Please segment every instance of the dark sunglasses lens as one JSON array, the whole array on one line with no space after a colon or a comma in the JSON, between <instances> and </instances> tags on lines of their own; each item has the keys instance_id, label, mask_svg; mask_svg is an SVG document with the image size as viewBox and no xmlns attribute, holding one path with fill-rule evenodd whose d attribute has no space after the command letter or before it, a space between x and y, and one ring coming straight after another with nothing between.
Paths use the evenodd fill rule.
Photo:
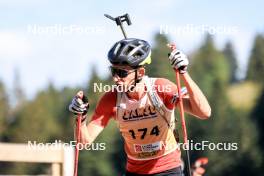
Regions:
<instances>
[{"instance_id":1,"label":"dark sunglasses lens","mask_svg":"<svg viewBox=\"0 0 264 176\"><path fill-rule=\"evenodd\" d=\"M111 70L112 76L118 75L120 78L124 78L127 77L128 73L126 70L117 69L112 67L111 66Z\"/></svg>"},{"instance_id":2,"label":"dark sunglasses lens","mask_svg":"<svg viewBox=\"0 0 264 176\"><path fill-rule=\"evenodd\" d=\"M123 70L119 70L119 73L117 74L120 78L124 78L127 77L128 73L127 71Z\"/></svg>"}]
</instances>

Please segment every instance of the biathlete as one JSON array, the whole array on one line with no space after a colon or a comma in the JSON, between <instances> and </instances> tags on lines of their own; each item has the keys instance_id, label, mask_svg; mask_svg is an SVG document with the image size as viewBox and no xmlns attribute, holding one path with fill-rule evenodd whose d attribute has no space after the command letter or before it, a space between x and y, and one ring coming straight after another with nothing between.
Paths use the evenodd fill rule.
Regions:
<instances>
[{"instance_id":1,"label":"biathlete","mask_svg":"<svg viewBox=\"0 0 264 176\"><path fill-rule=\"evenodd\" d=\"M178 103L177 86L166 78L151 78L146 76L144 66L151 63L151 48L148 42L140 39L129 38L121 40L114 44L108 53L108 59L111 64L110 69L116 88L112 91L106 92L101 98L89 122L87 122L87 113L89 106L88 100L82 91L79 91L72 101L69 108L73 113L82 115L81 134L81 143L91 144L106 126L112 117L117 123L120 132L124 139L124 146L127 157L126 172L126 176L147 175L160 176L164 175L177 176L182 176L183 172L181 168L181 152L178 146L175 136L175 122L174 109L179 107ZM189 63L187 56L182 52L175 49L169 55L169 61L174 71L179 71L182 79L186 87L180 91L184 94L183 99L184 111L200 119L206 119L210 117L211 113L211 108L205 96L187 72L187 68Z\"/></svg>"}]
</instances>

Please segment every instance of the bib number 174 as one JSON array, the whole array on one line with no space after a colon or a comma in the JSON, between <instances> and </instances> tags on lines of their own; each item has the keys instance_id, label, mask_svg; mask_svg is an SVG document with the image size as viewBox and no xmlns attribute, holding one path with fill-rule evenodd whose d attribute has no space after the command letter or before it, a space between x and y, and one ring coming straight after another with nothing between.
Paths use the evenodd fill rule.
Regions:
<instances>
[{"instance_id":1,"label":"bib number 174","mask_svg":"<svg viewBox=\"0 0 264 176\"><path fill-rule=\"evenodd\" d=\"M140 137L140 139L144 139L145 137L148 133L148 128L140 128L142 129L137 129L136 131L141 134ZM154 126L151 130L149 134L150 135L154 135L158 136L160 132L159 128L157 127L159 126ZM130 133L132 138L135 139L136 139L136 135L135 131L131 129L130 131L129 129L129 133Z\"/></svg>"}]
</instances>

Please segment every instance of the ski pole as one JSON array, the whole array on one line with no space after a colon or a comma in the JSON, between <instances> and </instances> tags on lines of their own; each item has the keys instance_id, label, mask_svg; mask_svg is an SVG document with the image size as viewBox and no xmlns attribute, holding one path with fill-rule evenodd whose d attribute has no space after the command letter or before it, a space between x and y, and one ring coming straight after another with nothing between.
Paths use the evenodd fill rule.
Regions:
<instances>
[{"instance_id":1,"label":"ski pole","mask_svg":"<svg viewBox=\"0 0 264 176\"><path fill-rule=\"evenodd\" d=\"M180 115L182 128L184 143L184 145L188 145L188 139L185 120L184 114L184 110L182 98L181 89L180 77L179 70L176 70L176 81L178 92L179 101L180 111ZM188 146L186 151L187 167L187 172L189 176L191 176L190 158L189 153L189 146ZM174 44L168 44L168 47L170 47L172 51L176 49L176 45Z\"/></svg>"},{"instance_id":2,"label":"ski pole","mask_svg":"<svg viewBox=\"0 0 264 176\"><path fill-rule=\"evenodd\" d=\"M120 26L120 28L123 34L125 39L127 39L127 36L123 26L123 22L127 22L127 25L131 25L132 24L130 18L128 14L127 14L120 16L119 16L115 18L107 14L104 14L104 16L114 21L115 21L117 26Z\"/></svg>"},{"instance_id":3,"label":"ski pole","mask_svg":"<svg viewBox=\"0 0 264 176\"><path fill-rule=\"evenodd\" d=\"M74 169L74 176L77 176L78 172L78 163L79 153L79 149L78 147L80 142L80 138L81 132L80 134L81 130L80 132L81 123L82 115L79 114L77 117L77 125L75 133L77 136L77 142L75 150L75 154Z\"/></svg>"}]
</instances>

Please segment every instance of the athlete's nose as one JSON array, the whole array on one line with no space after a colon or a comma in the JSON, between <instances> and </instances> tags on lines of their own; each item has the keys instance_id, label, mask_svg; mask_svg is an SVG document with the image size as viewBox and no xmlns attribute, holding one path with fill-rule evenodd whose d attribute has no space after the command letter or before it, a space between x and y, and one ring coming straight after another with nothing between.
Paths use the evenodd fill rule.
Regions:
<instances>
[{"instance_id":1,"label":"athlete's nose","mask_svg":"<svg viewBox=\"0 0 264 176\"><path fill-rule=\"evenodd\" d=\"M114 82L116 82L120 80L119 76L115 75L113 77Z\"/></svg>"},{"instance_id":2,"label":"athlete's nose","mask_svg":"<svg viewBox=\"0 0 264 176\"><path fill-rule=\"evenodd\" d=\"M115 83L119 83L125 81L117 75L115 75L113 76L113 80Z\"/></svg>"}]
</instances>

